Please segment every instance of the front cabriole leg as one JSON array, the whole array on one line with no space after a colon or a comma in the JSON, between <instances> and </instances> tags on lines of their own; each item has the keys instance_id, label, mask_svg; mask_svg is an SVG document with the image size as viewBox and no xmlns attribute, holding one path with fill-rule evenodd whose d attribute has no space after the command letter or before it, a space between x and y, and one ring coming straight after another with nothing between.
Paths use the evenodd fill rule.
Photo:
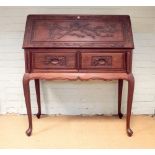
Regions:
<instances>
[{"instance_id":1,"label":"front cabriole leg","mask_svg":"<svg viewBox=\"0 0 155 155\"><path fill-rule=\"evenodd\" d=\"M40 84L39 79L35 79L35 85L36 93L37 101L38 109L38 113L36 115L38 119L40 118L41 114L41 108L40 95Z\"/></svg>"},{"instance_id":2,"label":"front cabriole leg","mask_svg":"<svg viewBox=\"0 0 155 155\"><path fill-rule=\"evenodd\" d=\"M29 83L30 81L29 74L27 73L25 73L23 77L23 87L25 99L25 102L28 116L29 126L27 130L26 131L27 136L30 136L32 132L32 115L31 108L30 93Z\"/></svg>"},{"instance_id":3,"label":"front cabriole leg","mask_svg":"<svg viewBox=\"0 0 155 155\"><path fill-rule=\"evenodd\" d=\"M121 120L123 116L123 114L121 113L121 109L122 95L123 83L123 79L119 79L118 82L118 115Z\"/></svg>"},{"instance_id":4,"label":"front cabriole leg","mask_svg":"<svg viewBox=\"0 0 155 155\"><path fill-rule=\"evenodd\" d=\"M127 117L126 128L128 136L131 137L133 133L133 132L130 127L130 120L132 105L133 98L134 86L134 78L133 74L130 74L128 78L128 92L127 107Z\"/></svg>"}]
</instances>

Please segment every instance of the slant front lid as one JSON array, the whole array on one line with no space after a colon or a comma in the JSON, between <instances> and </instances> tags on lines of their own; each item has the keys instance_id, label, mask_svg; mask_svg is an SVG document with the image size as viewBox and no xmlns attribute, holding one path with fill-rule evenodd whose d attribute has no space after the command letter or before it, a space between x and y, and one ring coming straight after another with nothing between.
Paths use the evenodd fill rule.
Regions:
<instances>
[{"instance_id":1,"label":"slant front lid","mask_svg":"<svg viewBox=\"0 0 155 155\"><path fill-rule=\"evenodd\" d=\"M131 28L130 17L126 15L29 15L27 19L26 27L25 32L23 48L79 48L134 48Z\"/></svg>"}]
</instances>

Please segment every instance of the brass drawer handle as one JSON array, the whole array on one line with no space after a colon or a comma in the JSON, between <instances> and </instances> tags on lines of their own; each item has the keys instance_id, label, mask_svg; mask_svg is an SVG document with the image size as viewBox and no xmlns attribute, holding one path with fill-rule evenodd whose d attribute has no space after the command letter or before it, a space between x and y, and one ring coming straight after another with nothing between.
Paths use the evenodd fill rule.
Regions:
<instances>
[{"instance_id":1,"label":"brass drawer handle","mask_svg":"<svg viewBox=\"0 0 155 155\"><path fill-rule=\"evenodd\" d=\"M92 56L91 63L92 66L112 66L112 56Z\"/></svg>"},{"instance_id":2,"label":"brass drawer handle","mask_svg":"<svg viewBox=\"0 0 155 155\"><path fill-rule=\"evenodd\" d=\"M46 56L45 59L44 63L47 65L51 64L54 65L65 65L66 64L66 60L64 56Z\"/></svg>"},{"instance_id":3,"label":"brass drawer handle","mask_svg":"<svg viewBox=\"0 0 155 155\"><path fill-rule=\"evenodd\" d=\"M58 64L59 64L59 59L52 59L51 58L50 63L55 65Z\"/></svg>"},{"instance_id":4,"label":"brass drawer handle","mask_svg":"<svg viewBox=\"0 0 155 155\"><path fill-rule=\"evenodd\" d=\"M101 65L102 65L106 64L106 60L102 58L98 60L98 64Z\"/></svg>"}]
</instances>

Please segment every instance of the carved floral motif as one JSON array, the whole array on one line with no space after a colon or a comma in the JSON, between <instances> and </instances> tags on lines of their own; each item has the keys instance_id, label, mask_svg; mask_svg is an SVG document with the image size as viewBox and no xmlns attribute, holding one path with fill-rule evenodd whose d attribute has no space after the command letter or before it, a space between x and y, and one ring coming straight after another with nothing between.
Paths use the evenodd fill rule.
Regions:
<instances>
[{"instance_id":1,"label":"carved floral motif","mask_svg":"<svg viewBox=\"0 0 155 155\"><path fill-rule=\"evenodd\" d=\"M48 24L49 36L50 39L60 39L67 35L72 36L74 36L79 38L92 37L90 38L95 39L97 37L113 37L114 33L116 33L118 31L116 23L105 23L104 25L98 26L94 26L90 24L92 23L86 22L72 21L74 22L70 22L69 26L64 26L57 23L52 23Z\"/></svg>"}]
</instances>

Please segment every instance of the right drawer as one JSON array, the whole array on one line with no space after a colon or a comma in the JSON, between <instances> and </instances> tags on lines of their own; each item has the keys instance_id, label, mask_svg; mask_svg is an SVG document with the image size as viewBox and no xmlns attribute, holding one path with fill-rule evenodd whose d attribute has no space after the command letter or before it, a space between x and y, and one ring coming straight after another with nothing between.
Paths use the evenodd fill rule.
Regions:
<instances>
[{"instance_id":1,"label":"right drawer","mask_svg":"<svg viewBox=\"0 0 155 155\"><path fill-rule=\"evenodd\" d=\"M126 53L124 52L117 53L115 52L84 52L85 53L81 53L81 69L90 69L95 71L108 72L117 72L115 71L122 72L126 72Z\"/></svg>"}]
</instances>

